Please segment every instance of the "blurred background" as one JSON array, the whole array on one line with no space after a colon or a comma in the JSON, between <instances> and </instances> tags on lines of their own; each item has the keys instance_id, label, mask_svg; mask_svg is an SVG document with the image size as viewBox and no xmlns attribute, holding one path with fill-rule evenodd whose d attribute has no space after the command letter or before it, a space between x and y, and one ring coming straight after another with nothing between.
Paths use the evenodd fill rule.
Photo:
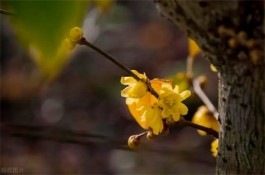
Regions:
<instances>
[{"instance_id":1,"label":"blurred background","mask_svg":"<svg viewBox=\"0 0 265 175\"><path fill-rule=\"evenodd\" d=\"M22 46L18 40L14 29L10 23L7 15L0 14L1 24L1 80L1 173L5 173L3 168L17 168L25 174L213 174L215 170L215 160L210 151L211 136L202 137L198 135L195 129L186 127L176 127L171 129L169 136L159 136L153 141L148 141L144 138L140 149L136 151L130 150L127 145L127 140L130 135L141 133L143 129L137 124L131 116L120 93L124 86L120 84L120 77L127 75L126 73L94 51L83 46L77 46L71 55L71 60L66 64L52 83L40 85L39 71L30 54L28 49ZM116 57L125 65L140 72L145 72L150 79L174 77L176 73L185 71L185 65L188 52L187 36L172 23L161 17L153 2L148 0L137 1L117 0L105 11L96 6L90 6L83 24L84 34L87 39L108 53ZM209 70L210 63L200 55L196 59L194 69L195 75L207 75L208 83L205 90L210 99L217 105L217 75ZM190 110L186 119L191 119L194 113L202 103L198 97L194 96L185 101Z\"/></svg>"}]
</instances>

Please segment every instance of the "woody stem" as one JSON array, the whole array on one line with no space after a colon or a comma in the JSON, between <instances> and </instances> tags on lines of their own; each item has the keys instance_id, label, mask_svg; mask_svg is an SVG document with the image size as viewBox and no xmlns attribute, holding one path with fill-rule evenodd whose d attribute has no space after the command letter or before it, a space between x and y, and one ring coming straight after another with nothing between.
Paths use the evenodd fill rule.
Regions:
<instances>
[{"instance_id":1,"label":"woody stem","mask_svg":"<svg viewBox=\"0 0 265 175\"><path fill-rule=\"evenodd\" d=\"M105 52L91 43L89 42L84 38L82 38L79 43L80 45L84 45L94 50L109 60L120 68L122 69L134 78L135 80L140 81L141 81L146 84L147 87L151 94L152 94L157 98L159 97L158 93L152 88L149 82L144 80L139 77L129 69L120 62L114 57Z\"/></svg>"},{"instance_id":2,"label":"woody stem","mask_svg":"<svg viewBox=\"0 0 265 175\"><path fill-rule=\"evenodd\" d=\"M196 124L189 121L184 120L186 119L181 118L179 121L179 123L183 125L192 127L206 132L207 134L212 135L216 138L218 138L218 132L212 129L213 128L208 128L201 125Z\"/></svg>"}]
</instances>

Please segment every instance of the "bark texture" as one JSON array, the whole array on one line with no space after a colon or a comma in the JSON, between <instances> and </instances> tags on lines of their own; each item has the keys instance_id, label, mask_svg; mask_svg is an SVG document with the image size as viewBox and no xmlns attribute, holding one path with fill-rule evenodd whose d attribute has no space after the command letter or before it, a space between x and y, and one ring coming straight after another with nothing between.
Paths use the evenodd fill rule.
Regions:
<instances>
[{"instance_id":1,"label":"bark texture","mask_svg":"<svg viewBox=\"0 0 265 175\"><path fill-rule=\"evenodd\" d=\"M205 54L218 70L220 79L219 88L219 109L221 126L221 130L219 136L219 148L217 160L217 174L265 174L265 80L264 39L264 1L241 1L237 0L223 1L205 1L199 0L195 1L173 0L154 0L162 15L174 22L199 44Z\"/></svg>"}]
</instances>

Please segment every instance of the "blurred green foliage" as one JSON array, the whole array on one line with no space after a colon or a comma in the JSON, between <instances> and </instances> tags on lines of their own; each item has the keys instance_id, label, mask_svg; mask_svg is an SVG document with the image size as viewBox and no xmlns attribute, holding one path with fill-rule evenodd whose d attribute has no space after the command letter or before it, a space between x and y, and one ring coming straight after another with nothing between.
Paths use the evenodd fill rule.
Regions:
<instances>
[{"instance_id":1,"label":"blurred green foliage","mask_svg":"<svg viewBox=\"0 0 265 175\"><path fill-rule=\"evenodd\" d=\"M68 59L56 56L58 50L63 39L67 34L70 28L76 26L80 26L81 23L89 5L89 1L85 0L79 1L72 0L62 1L51 0L31 1L22 1L10 0L8 1L4 1L5 9L6 9L15 13L15 15L10 17L10 19L16 31L20 41L21 41L25 47L28 47L34 51L34 59L44 75L49 76L47 77L55 76L66 61Z\"/></svg>"}]
</instances>

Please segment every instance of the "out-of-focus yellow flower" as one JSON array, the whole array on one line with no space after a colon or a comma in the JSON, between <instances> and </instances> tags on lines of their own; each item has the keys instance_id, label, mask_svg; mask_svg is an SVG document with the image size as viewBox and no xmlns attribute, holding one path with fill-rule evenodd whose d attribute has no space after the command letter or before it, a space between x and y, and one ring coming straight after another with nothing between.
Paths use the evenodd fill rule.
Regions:
<instances>
[{"instance_id":1,"label":"out-of-focus yellow flower","mask_svg":"<svg viewBox=\"0 0 265 175\"><path fill-rule=\"evenodd\" d=\"M201 50L195 41L189 38L188 41L189 51L189 55L191 58L195 58L195 57Z\"/></svg>"},{"instance_id":2,"label":"out-of-focus yellow flower","mask_svg":"<svg viewBox=\"0 0 265 175\"><path fill-rule=\"evenodd\" d=\"M217 72L217 71L216 67L212 64L211 63L210 68L213 72Z\"/></svg>"},{"instance_id":3,"label":"out-of-focus yellow flower","mask_svg":"<svg viewBox=\"0 0 265 175\"><path fill-rule=\"evenodd\" d=\"M219 132L219 125L217 121L214 117L212 113L210 112L206 106L200 106L196 112L193 117L192 122L205 127L214 129L215 131ZM203 136L207 135L207 133L201 130L197 130L199 134Z\"/></svg>"},{"instance_id":4,"label":"out-of-focus yellow flower","mask_svg":"<svg viewBox=\"0 0 265 175\"><path fill-rule=\"evenodd\" d=\"M121 91L121 96L124 97L135 98L139 98L143 97L146 93L147 91L147 87L144 82L135 80L133 77L122 77L121 80L121 84L126 85L128 85L128 87L127 87ZM144 81L148 80L145 74L141 74L135 70L132 70L133 74L134 73L140 78Z\"/></svg>"},{"instance_id":5,"label":"out-of-focus yellow flower","mask_svg":"<svg viewBox=\"0 0 265 175\"><path fill-rule=\"evenodd\" d=\"M176 122L177 121L180 119L180 115L186 115L188 111L188 108L181 102L190 96L191 94L192 93L188 90L182 91L184 92L179 93L179 87L176 85L174 89L173 89L171 85L167 84L163 84L161 89L159 99L158 101L158 105L163 109L162 113L162 117L170 121L171 122L172 120Z\"/></svg>"},{"instance_id":6,"label":"out-of-focus yellow flower","mask_svg":"<svg viewBox=\"0 0 265 175\"><path fill-rule=\"evenodd\" d=\"M147 128L152 128L153 133L157 135L162 132L164 127L161 114L162 110L160 109L158 105L150 105L148 106L143 106L142 109L138 109L143 111L142 117L141 115L140 119L141 123L145 123L143 124L147 126Z\"/></svg>"},{"instance_id":7,"label":"out-of-focus yellow flower","mask_svg":"<svg viewBox=\"0 0 265 175\"><path fill-rule=\"evenodd\" d=\"M115 0L96 0L95 2L97 6L101 11L102 12L104 13L105 12L109 10L114 3Z\"/></svg>"},{"instance_id":8,"label":"out-of-focus yellow flower","mask_svg":"<svg viewBox=\"0 0 265 175\"><path fill-rule=\"evenodd\" d=\"M211 151L213 156L216 157L217 156L219 141L219 139L215 139L211 144Z\"/></svg>"}]
</instances>

